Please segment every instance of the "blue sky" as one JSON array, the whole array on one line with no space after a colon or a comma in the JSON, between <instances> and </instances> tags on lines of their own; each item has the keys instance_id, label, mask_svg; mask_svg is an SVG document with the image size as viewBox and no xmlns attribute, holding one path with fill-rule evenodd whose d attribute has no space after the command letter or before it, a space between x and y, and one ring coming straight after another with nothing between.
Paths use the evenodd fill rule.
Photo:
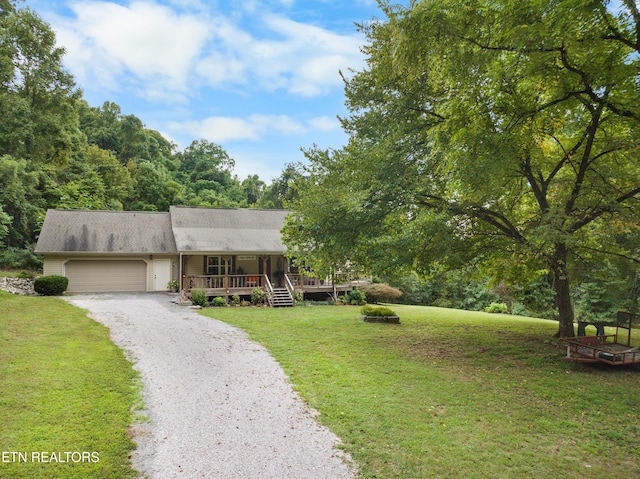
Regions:
<instances>
[{"instance_id":1,"label":"blue sky","mask_svg":"<svg viewBox=\"0 0 640 479\"><path fill-rule=\"evenodd\" d=\"M364 58L360 50L365 40L354 24L384 17L374 0L136 0L26 0L21 6L29 6L54 28L60 45L66 48L65 65L74 76L90 106L100 106L106 101L116 102L125 114L135 114L149 128L159 131L183 150L192 140L205 139L221 145L236 162L235 172L241 180L254 173L268 183L280 174L285 164L305 159L299 149L317 145L322 148L338 148L347 141L336 117L345 114L343 84L338 72L362 68Z\"/></svg>"}]
</instances>

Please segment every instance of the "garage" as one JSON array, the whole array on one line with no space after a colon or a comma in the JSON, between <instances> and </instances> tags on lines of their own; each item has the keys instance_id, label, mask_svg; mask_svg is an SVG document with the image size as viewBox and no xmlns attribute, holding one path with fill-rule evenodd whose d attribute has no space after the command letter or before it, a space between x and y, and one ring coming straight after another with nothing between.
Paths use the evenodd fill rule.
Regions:
<instances>
[{"instance_id":1,"label":"garage","mask_svg":"<svg viewBox=\"0 0 640 479\"><path fill-rule=\"evenodd\" d=\"M65 264L64 274L69 280L67 292L72 293L95 292L138 292L147 290L147 264L141 260L70 260Z\"/></svg>"}]
</instances>

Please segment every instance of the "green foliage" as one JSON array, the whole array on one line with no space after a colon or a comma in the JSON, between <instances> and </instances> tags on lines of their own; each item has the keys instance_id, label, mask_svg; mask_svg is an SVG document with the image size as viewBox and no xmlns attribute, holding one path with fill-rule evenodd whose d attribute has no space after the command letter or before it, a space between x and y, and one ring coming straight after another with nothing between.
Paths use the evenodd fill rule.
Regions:
<instances>
[{"instance_id":1,"label":"green foliage","mask_svg":"<svg viewBox=\"0 0 640 479\"><path fill-rule=\"evenodd\" d=\"M43 202L41 193L38 189L39 183L39 175L26 160L16 159L8 155L0 156L0 202L3 206L4 213L3 217L4 223L8 228L8 232L4 242L11 247L24 247L31 242L38 227L37 221L38 215L43 211L42 206ZM11 218L10 222L6 223L7 217Z\"/></svg>"},{"instance_id":2,"label":"green foliage","mask_svg":"<svg viewBox=\"0 0 640 479\"><path fill-rule=\"evenodd\" d=\"M575 288L574 294L576 311L577 318L582 321L593 322L601 322L610 323L615 322L617 312L624 309L622 298L618 298L615 291L616 286L620 287L620 280L616 281L600 280L594 277L592 280L583 282Z\"/></svg>"},{"instance_id":3,"label":"green foliage","mask_svg":"<svg viewBox=\"0 0 640 479\"><path fill-rule=\"evenodd\" d=\"M286 209L298 196L295 184L296 180L303 177L302 168L300 164L288 163L279 177L275 178L269 186L265 188L258 205L263 208L280 209Z\"/></svg>"},{"instance_id":4,"label":"green foliage","mask_svg":"<svg viewBox=\"0 0 640 479\"><path fill-rule=\"evenodd\" d=\"M34 245L29 245L25 248L20 248L10 247L0 249L0 267L8 269L24 269L33 271L42 270L42 259L33 252L34 248Z\"/></svg>"},{"instance_id":5,"label":"green foliage","mask_svg":"<svg viewBox=\"0 0 640 479\"><path fill-rule=\"evenodd\" d=\"M389 284L403 292L402 303L406 304L421 305L432 305L433 291L431 285L427 280L423 278L415 271L411 271L411 272L388 279Z\"/></svg>"},{"instance_id":6,"label":"green foliage","mask_svg":"<svg viewBox=\"0 0 640 479\"><path fill-rule=\"evenodd\" d=\"M485 308L485 312L490 313L495 313L508 314L509 312L509 308L507 304L503 303L496 302L492 302L489 306Z\"/></svg>"},{"instance_id":7,"label":"green foliage","mask_svg":"<svg viewBox=\"0 0 640 479\"><path fill-rule=\"evenodd\" d=\"M378 306L366 305L361 308L361 314L365 316L379 316L381 317L396 316L396 313L388 307Z\"/></svg>"},{"instance_id":8,"label":"green foliage","mask_svg":"<svg viewBox=\"0 0 640 479\"><path fill-rule=\"evenodd\" d=\"M11 223L12 217L5 213L3 210L2 204L0 204L0 247L4 247L4 240L8 235L9 231L8 226Z\"/></svg>"},{"instance_id":9,"label":"green foliage","mask_svg":"<svg viewBox=\"0 0 640 479\"><path fill-rule=\"evenodd\" d=\"M354 289L347 293L347 302L352 305L364 305L366 302L366 298L364 292L359 289Z\"/></svg>"},{"instance_id":10,"label":"green foliage","mask_svg":"<svg viewBox=\"0 0 640 479\"><path fill-rule=\"evenodd\" d=\"M360 288L361 292L365 294L367 301L372 303L385 302L395 302L400 299L403 295L402 291L385 283L373 283L362 285Z\"/></svg>"},{"instance_id":11,"label":"green foliage","mask_svg":"<svg viewBox=\"0 0 640 479\"><path fill-rule=\"evenodd\" d=\"M256 287L252 289L251 296L251 303L254 305L261 305L265 303L266 299L266 293L260 288Z\"/></svg>"},{"instance_id":12,"label":"green foliage","mask_svg":"<svg viewBox=\"0 0 640 479\"><path fill-rule=\"evenodd\" d=\"M217 296L218 297L214 297L212 302L212 306L217 307L227 307L228 305L227 301L225 297Z\"/></svg>"},{"instance_id":13,"label":"green foliage","mask_svg":"<svg viewBox=\"0 0 640 479\"><path fill-rule=\"evenodd\" d=\"M241 297L238 295L236 294L232 296L232 305L236 306L240 306L241 304Z\"/></svg>"},{"instance_id":14,"label":"green foliage","mask_svg":"<svg viewBox=\"0 0 640 479\"><path fill-rule=\"evenodd\" d=\"M46 296L55 296L62 295L66 290L68 286L68 278L62 276L51 275L47 276L41 276L34 279L34 289L36 293Z\"/></svg>"},{"instance_id":15,"label":"green foliage","mask_svg":"<svg viewBox=\"0 0 640 479\"><path fill-rule=\"evenodd\" d=\"M191 300L192 304L196 306L206 307L210 306L207 298L206 291L202 289L192 289L191 292Z\"/></svg>"},{"instance_id":16,"label":"green foliage","mask_svg":"<svg viewBox=\"0 0 640 479\"><path fill-rule=\"evenodd\" d=\"M342 122L350 142L340 151L307 150L306 177L295 181L298 198L284 231L285 243L310 266L324 272L333 266L378 271L384 275L411 268L426 273L434 262L454 272L469 263L498 280L507 278L512 285L524 285L543 271L551 276L556 305L561 336L573 334L571 284L584 259L597 254L623 258L639 247L637 239L630 250L619 235L638 228L638 196L640 192L640 115L635 107L640 93L640 50L636 41L639 11L635 2L622 2L615 13L603 2L568 1L519 3L445 0L421 0L403 6L380 3L389 20L373 22L362 27L368 39L365 67L344 81L349 113ZM468 292L477 308L488 299L477 290Z\"/></svg>"}]
</instances>

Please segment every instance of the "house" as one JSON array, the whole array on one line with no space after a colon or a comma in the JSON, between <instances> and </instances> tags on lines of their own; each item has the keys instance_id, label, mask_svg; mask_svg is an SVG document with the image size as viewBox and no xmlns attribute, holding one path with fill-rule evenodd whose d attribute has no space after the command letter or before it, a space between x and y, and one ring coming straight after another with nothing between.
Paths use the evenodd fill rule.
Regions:
<instances>
[{"instance_id":1,"label":"house","mask_svg":"<svg viewBox=\"0 0 640 479\"><path fill-rule=\"evenodd\" d=\"M272 305L291 305L295 293L334 293L352 289L351 284L334 284L330 281L298 274L284 255L285 250L280 232L288 212L283 210L196 208L171 206L169 212L96 211L78 210L48 210L35 251L44 257L44 275L65 275L69 280L68 293L167 291L170 281L176 281L184 292L196 288L206 290L209 296L250 295L255 287L263 289Z\"/></svg>"}]
</instances>

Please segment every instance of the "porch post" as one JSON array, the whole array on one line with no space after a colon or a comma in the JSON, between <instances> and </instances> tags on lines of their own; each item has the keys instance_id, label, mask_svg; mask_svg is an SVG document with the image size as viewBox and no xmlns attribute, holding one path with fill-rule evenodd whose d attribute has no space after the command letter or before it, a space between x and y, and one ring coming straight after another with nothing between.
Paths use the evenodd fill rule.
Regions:
<instances>
[{"instance_id":1,"label":"porch post","mask_svg":"<svg viewBox=\"0 0 640 479\"><path fill-rule=\"evenodd\" d=\"M229 273L231 257L229 256L224 256L222 258L224 262L224 288L226 293L228 294L229 292Z\"/></svg>"}]
</instances>

